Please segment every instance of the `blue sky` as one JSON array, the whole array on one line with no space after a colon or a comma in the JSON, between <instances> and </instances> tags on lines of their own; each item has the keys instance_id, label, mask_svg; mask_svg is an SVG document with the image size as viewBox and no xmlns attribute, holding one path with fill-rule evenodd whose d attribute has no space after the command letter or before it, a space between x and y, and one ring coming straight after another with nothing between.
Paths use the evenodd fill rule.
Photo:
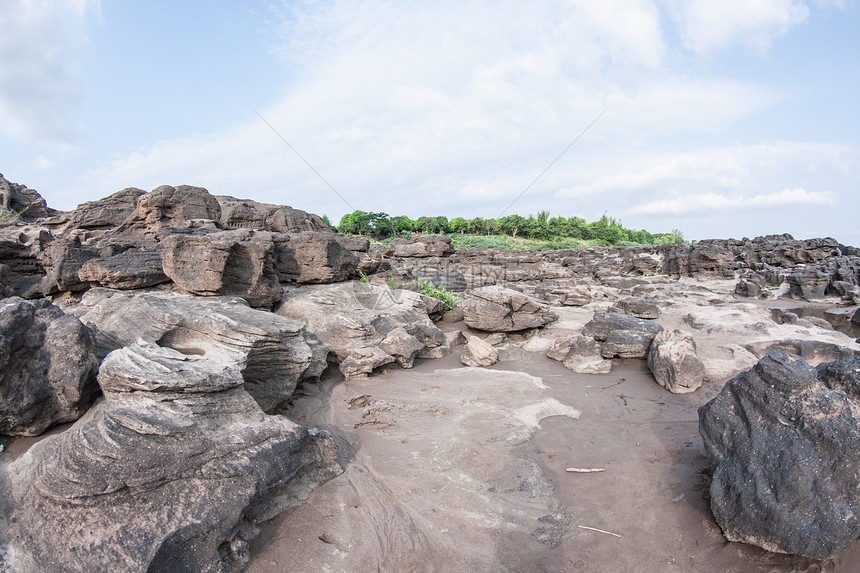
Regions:
<instances>
[{"instance_id":1,"label":"blue sky","mask_svg":"<svg viewBox=\"0 0 860 573\"><path fill-rule=\"evenodd\" d=\"M0 173L38 190L53 207L65 210L131 186L149 190L161 184L194 184L220 194L292 206L338 219L353 208L395 214L497 217L603 111L603 115L507 212L526 215L543 211L593 220L606 213L631 228L661 232L679 228L690 239L741 237L788 232L799 238L831 236L847 244L860 245L860 33L860 6L856 0L622 0L551 2L492 1L236 2L219 1L1 0L0 15ZM344 199L331 190L279 137L290 143Z\"/></svg>"}]
</instances>

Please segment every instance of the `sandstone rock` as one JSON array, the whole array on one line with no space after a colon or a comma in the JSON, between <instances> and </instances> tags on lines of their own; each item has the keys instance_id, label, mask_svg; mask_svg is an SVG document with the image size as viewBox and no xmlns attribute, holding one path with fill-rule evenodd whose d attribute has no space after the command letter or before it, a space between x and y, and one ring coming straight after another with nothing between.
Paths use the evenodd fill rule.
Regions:
<instances>
[{"instance_id":1,"label":"sandstone rock","mask_svg":"<svg viewBox=\"0 0 860 573\"><path fill-rule=\"evenodd\" d=\"M164 283L170 280L163 271L161 251L132 248L110 257L89 260L84 263L78 272L78 278L83 282L115 289L133 289L149 287Z\"/></svg>"},{"instance_id":2,"label":"sandstone rock","mask_svg":"<svg viewBox=\"0 0 860 573\"><path fill-rule=\"evenodd\" d=\"M791 296L810 301L819 300L825 298L825 294L831 279L830 275L819 268L812 266L800 266L786 276L786 281L788 282Z\"/></svg>"},{"instance_id":3,"label":"sandstone rock","mask_svg":"<svg viewBox=\"0 0 860 573\"><path fill-rule=\"evenodd\" d=\"M754 281L746 280L741 280L736 284L735 293L741 296L752 298L758 297L762 291L761 285Z\"/></svg>"},{"instance_id":4,"label":"sandstone rock","mask_svg":"<svg viewBox=\"0 0 860 573\"><path fill-rule=\"evenodd\" d=\"M650 320L637 318L626 314L610 312L598 313L584 326L582 333L585 335L590 336L600 341L605 341L611 332L615 330L631 330L649 333L653 335L663 330L662 326L657 323Z\"/></svg>"},{"instance_id":5,"label":"sandstone rock","mask_svg":"<svg viewBox=\"0 0 860 573\"><path fill-rule=\"evenodd\" d=\"M24 296L42 296L41 282L45 276L45 270L41 263L42 254L46 247L54 238L46 228L40 226L17 224L0 225L0 261L8 267L9 273L5 284L17 294Z\"/></svg>"},{"instance_id":6,"label":"sandstone rock","mask_svg":"<svg viewBox=\"0 0 860 573\"><path fill-rule=\"evenodd\" d=\"M68 315L45 299L32 302L15 297L0 300L0 434L27 436L38 435L54 424L77 420L87 409L99 392L95 377L99 363L95 353L95 340L92 332L73 316Z\"/></svg>"},{"instance_id":7,"label":"sandstone rock","mask_svg":"<svg viewBox=\"0 0 860 573\"><path fill-rule=\"evenodd\" d=\"M221 215L220 222L225 229L239 229L243 228L270 231L280 233L297 233L308 231L332 233L320 216L287 206L283 206L261 203L246 199L238 199L227 196L215 196L221 208Z\"/></svg>"},{"instance_id":8,"label":"sandstone rock","mask_svg":"<svg viewBox=\"0 0 860 573\"><path fill-rule=\"evenodd\" d=\"M577 373L590 374L610 373L612 362L603 358L600 345L594 338L577 333L573 333L563 338L558 339L548 351L547 356L555 360L562 361L565 367Z\"/></svg>"},{"instance_id":9,"label":"sandstone rock","mask_svg":"<svg viewBox=\"0 0 860 573\"><path fill-rule=\"evenodd\" d=\"M765 356L754 368L729 381L720 394L699 409L699 428L714 469L710 488L711 508L727 539L756 545L770 551L803 555L816 559L829 559L860 536L860 497L857 493L857 477L860 473L860 421L856 416L860 383L860 358L822 364L815 370L797 356L775 351Z\"/></svg>"},{"instance_id":10,"label":"sandstone rock","mask_svg":"<svg viewBox=\"0 0 860 573\"><path fill-rule=\"evenodd\" d=\"M73 234L69 236L52 242L47 245L41 255L40 259L46 273L41 286L41 291L45 296L62 292L80 292L88 289L90 284L80 279L79 272L85 263L101 256L98 247L82 243L79 235Z\"/></svg>"},{"instance_id":11,"label":"sandstone rock","mask_svg":"<svg viewBox=\"0 0 860 573\"><path fill-rule=\"evenodd\" d=\"M270 411L291 397L299 380L319 376L325 368L327 351L317 340L303 332L300 324L269 312L251 309L244 300L237 298L213 297L197 297L167 292L128 293L93 289L85 294L81 302L86 310L81 317L81 321L96 328L99 354L104 357L108 352L132 344L141 336L152 338L160 345L191 355L205 356L217 362L239 369L245 381L245 387L265 411Z\"/></svg>"},{"instance_id":12,"label":"sandstone rock","mask_svg":"<svg viewBox=\"0 0 860 573\"><path fill-rule=\"evenodd\" d=\"M646 319L654 319L659 318L660 312L659 308L653 301L641 298L631 297L616 302L608 311L611 312L618 312L639 318Z\"/></svg>"},{"instance_id":13,"label":"sandstone rock","mask_svg":"<svg viewBox=\"0 0 860 573\"><path fill-rule=\"evenodd\" d=\"M396 238L391 241L391 245L394 257L431 257L429 256L443 257L452 254L454 251L449 237L438 235L431 235L410 239Z\"/></svg>"},{"instance_id":14,"label":"sandstone rock","mask_svg":"<svg viewBox=\"0 0 860 573\"><path fill-rule=\"evenodd\" d=\"M703 384L705 371L704 366L698 356L695 341L690 334L677 330L665 330L655 335L647 355L647 363L658 384L670 391L677 394L693 392Z\"/></svg>"},{"instance_id":15,"label":"sandstone rock","mask_svg":"<svg viewBox=\"0 0 860 573\"><path fill-rule=\"evenodd\" d=\"M420 268L412 270L412 276L418 279L428 280L438 287L444 288L449 291L464 291L467 287L467 282L465 277L461 272L451 269Z\"/></svg>"},{"instance_id":16,"label":"sandstone rock","mask_svg":"<svg viewBox=\"0 0 860 573\"><path fill-rule=\"evenodd\" d=\"M344 281L355 274L358 262L356 255L342 245L333 233L303 232L298 234L276 235L276 252L275 269L281 281L302 284L324 284ZM282 240L288 237L288 241Z\"/></svg>"},{"instance_id":17,"label":"sandstone rock","mask_svg":"<svg viewBox=\"0 0 860 573\"><path fill-rule=\"evenodd\" d=\"M427 313L426 297L414 292L402 290L393 291L389 288L355 281L348 283L299 288L286 292L277 314L301 322L305 328L330 349L339 362L340 370L346 378L366 376L381 366L397 361L402 367L410 368L416 356L426 356L426 351L445 346L445 336L430 320Z\"/></svg>"},{"instance_id":18,"label":"sandstone rock","mask_svg":"<svg viewBox=\"0 0 860 573\"><path fill-rule=\"evenodd\" d=\"M36 219L51 216L57 212L53 209L48 208L44 199L34 190L22 185L9 182L0 173L0 207L8 212L16 213L21 221L32 221Z\"/></svg>"},{"instance_id":19,"label":"sandstone rock","mask_svg":"<svg viewBox=\"0 0 860 573\"><path fill-rule=\"evenodd\" d=\"M199 235L172 235L163 240L163 271L180 289L197 295L212 296L223 295L238 296L248 301L252 306L269 308L281 298L281 288L274 268L275 246L272 233L249 230L235 230Z\"/></svg>"},{"instance_id":20,"label":"sandstone rock","mask_svg":"<svg viewBox=\"0 0 860 573\"><path fill-rule=\"evenodd\" d=\"M499 360L499 352L488 342L476 336L470 335L466 335L467 342L462 351L460 358L461 362L467 366L474 367L484 367L493 365Z\"/></svg>"},{"instance_id":21,"label":"sandstone rock","mask_svg":"<svg viewBox=\"0 0 860 573\"><path fill-rule=\"evenodd\" d=\"M134 211L122 225L116 229L118 233L137 235L144 237L158 237L172 229L187 228L186 221L200 219L220 222L221 208L217 199L204 188L185 185L175 187L163 185L139 197Z\"/></svg>"},{"instance_id":22,"label":"sandstone rock","mask_svg":"<svg viewBox=\"0 0 860 573\"><path fill-rule=\"evenodd\" d=\"M80 205L70 214L67 228L74 229L99 230L109 230L119 226L134 213L137 207L137 200L147 192L137 188L127 188L98 201L87 202Z\"/></svg>"},{"instance_id":23,"label":"sandstone rock","mask_svg":"<svg viewBox=\"0 0 860 573\"><path fill-rule=\"evenodd\" d=\"M370 241L363 237L351 235L335 234L334 237L343 247L352 252L357 253L367 253L370 249Z\"/></svg>"},{"instance_id":24,"label":"sandstone rock","mask_svg":"<svg viewBox=\"0 0 860 573\"><path fill-rule=\"evenodd\" d=\"M605 340L601 346L601 355L605 358L645 358L651 345L655 335L649 332L638 330L616 329L608 333Z\"/></svg>"},{"instance_id":25,"label":"sandstone rock","mask_svg":"<svg viewBox=\"0 0 860 573\"><path fill-rule=\"evenodd\" d=\"M335 445L327 434L301 427L283 417L265 415L242 387L242 378L237 370L202 357L188 356L150 344L120 349L107 357L98 375L106 397L67 431L41 441L8 467L8 484L13 508L8 530L0 534L9 548L6 557L9 569L25 573L48 571L239 571L247 561L248 542L257 532L256 525L302 503L314 488L342 472L336 461Z\"/></svg>"},{"instance_id":26,"label":"sandstone rock","mask_svg":"<svg viewBox=\"0 0 860 573\"><path fill-rule=\"evenodd\" d=\"M488 286L467 291L463 296L461 305L466 323L470 328L493 332L513 332L542 326L558 319L558 315L553 312L544 304L515 290L499 286Z\"/></svg>"}]
</instances>

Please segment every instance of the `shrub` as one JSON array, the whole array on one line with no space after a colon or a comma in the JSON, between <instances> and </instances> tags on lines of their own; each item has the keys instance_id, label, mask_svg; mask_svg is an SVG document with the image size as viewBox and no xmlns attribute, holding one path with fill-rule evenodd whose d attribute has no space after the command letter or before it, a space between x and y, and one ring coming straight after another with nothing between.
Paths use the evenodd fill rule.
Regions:
<instances>
[{"instance_id":1,"label":"shrub","mask_svg":"<svg viewBox=\"0 0 860 573\"><path fill-rule=\"evenodd\" d=\"M435 298L444 302L446 306L446 312L453 310L458 305L460 301L459 297L455 296L443 287L435 285L434 283L426 279L418 278L417 280L419 285L421 294Z\"/></svg>"}]
</instances>

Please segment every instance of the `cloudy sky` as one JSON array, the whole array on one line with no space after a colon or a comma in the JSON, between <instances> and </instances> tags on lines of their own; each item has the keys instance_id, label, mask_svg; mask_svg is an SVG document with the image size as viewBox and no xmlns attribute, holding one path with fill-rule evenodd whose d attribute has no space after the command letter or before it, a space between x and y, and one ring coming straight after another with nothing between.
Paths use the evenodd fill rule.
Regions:
<instances>
[{"instance_id":1,"label":"cloudy sky","mask_svg":"<svg viewBox=\"0 0 860 573\"><path fill-rule=\"evenodd\" d=\"M0 21L0 171L10 180L37 189L53 207L65 210L131 186L149 190L161 184L203 185L213 193L289 205L328 216L335 222L354 209L394 214L498 217L503 214L549 212L595 220L605 213L631 228L660 232L680 229L688 239L740 237L787 232L798 238L828 236L860 246L860 0L670 0L472 1L249 1L1 0Z\"/></svg>"}]
</instances>

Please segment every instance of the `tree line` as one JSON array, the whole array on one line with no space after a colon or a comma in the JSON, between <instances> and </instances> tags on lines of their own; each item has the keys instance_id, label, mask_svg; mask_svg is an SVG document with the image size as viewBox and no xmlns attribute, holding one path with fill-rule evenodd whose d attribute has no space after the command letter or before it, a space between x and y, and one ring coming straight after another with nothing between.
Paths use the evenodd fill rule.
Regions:
<instances>
[{"instance_id":1,"label":"tree line","mask_svg":"<svg viewBox=\"0 0 860 573\"><path fill-rule=\"evenodd\" d=\"M357 210L343 216L336 227L324 216L326 222L332 229L344 234L362 235L381 240L393 237L408 236L414 233L439 234L504 235L535 240L548 240L568 238L583 240L595 240L608 245L630 244L651 245L684 242L683 235L678 231L653 234L645 230L626 229L619 220L604 215L599 219L590 223L579 217L551 217L549 211L541 211L535 216L524 217L516 214L493 219L457 217L450 219L444 216L427 217L423 216L413 220L404 215L391 216L383 212L368 212Z\"/></svg>"}]
</instances>

